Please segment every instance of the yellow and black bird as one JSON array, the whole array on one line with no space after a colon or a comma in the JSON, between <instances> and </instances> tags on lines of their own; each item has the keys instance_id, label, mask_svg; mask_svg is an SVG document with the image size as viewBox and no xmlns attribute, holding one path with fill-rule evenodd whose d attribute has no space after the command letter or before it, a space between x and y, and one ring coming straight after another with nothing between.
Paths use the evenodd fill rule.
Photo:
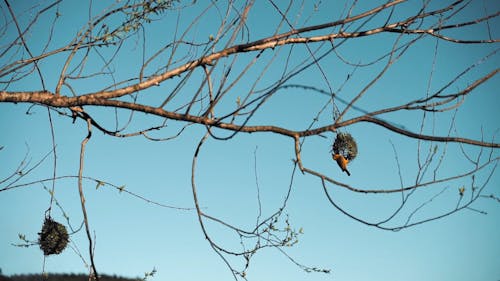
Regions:
<instances>
[{"instance_id":1,"label":"yellow and black bird","mask_svg":"<svg viewBox=\"0 0 500 281\"><path fill-rule=\"evenodd\" d=\"M343 155L336 153L334 154L332 154L333 159L337 162L338 165L344 173L345 171L349 177L350 176L350 172L347 169L347 165L349 161L349 160L344 157Z\"/></svg>"}]
</instances>

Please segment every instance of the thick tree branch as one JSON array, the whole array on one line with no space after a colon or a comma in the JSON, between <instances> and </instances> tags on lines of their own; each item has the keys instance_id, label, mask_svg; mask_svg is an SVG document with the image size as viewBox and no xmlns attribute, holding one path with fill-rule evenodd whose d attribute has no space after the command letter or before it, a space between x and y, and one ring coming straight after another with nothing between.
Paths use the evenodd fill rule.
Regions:
<instances>
[{"instance_id":1,"label":"thick tree branch","mask_svg":"<svg viewBox=\"0 0 500 281\"><path fill-rule=\"evenodd\" d=\"M0 92L0 102L22 103L28 103L39 104L54 107L66 108L89 105L98 106L121 108L132 110L163 117L174 120L183 121L215 127L232 131L249 133L262 132L270 132L294 138L299 137L304 137L323 134L322 133L335 131L339 128L361 122L368 122L376 124L402 135L417 139L441 142L454 142L468 144L477 146L499 148L500 144L481 141L458 137L444 137L427 135L415 133L408 130L397 127L387 122L372 116L366 115L330 125L303 131L295 131L280 127L270 125L252 126L243 126L231 123L223 123L216 119L200 116L182 114L140 104L114 100L98 99L87 96L67 97L54 95L49 92Z\"/></svg>"}]
</instances>

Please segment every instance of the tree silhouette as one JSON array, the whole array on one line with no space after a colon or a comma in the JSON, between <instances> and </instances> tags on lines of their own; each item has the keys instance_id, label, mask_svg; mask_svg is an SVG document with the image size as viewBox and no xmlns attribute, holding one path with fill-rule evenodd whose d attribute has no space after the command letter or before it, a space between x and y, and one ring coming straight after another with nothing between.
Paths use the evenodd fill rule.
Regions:
<instances>
[{"instance_id":1,"label":"tree silhouette","mask_svg":"<svg viewBox=\"0 0 500 281\"><path fill-rule=\"evenodd\" d=\"M245 279L252 257L262 249L275 248L304 271L328 273L329 269L303 265L288 254L287 248L296 244L302 232L291 224L285 212L296 176L308 177L312 185L321 187L332 208L361 223L381 229L395 231L442 218L465 209L481 212L478 198L498 199L498 195L484 193L499 161L495 132L481 132L482 124L474 123L475 132L465 131L457 119L470 96L483 96L498 74L496 28L499 12L487 6L478 9L476 1L424 1L408 3L404 0L330 3L259 1L114 1L86 4L87 11L79 18L65 16L73 4L60 0L26 7L4 0L2 6L2 44L0 48L0 102L4 104L28 104L28 113L43 107L52 132L52 150L35 164L25 161L0 181L0 193L39 183L50 183L51 200L46 216L50 218L53 205L59 203L54 192L57 182L72 179L78 187L87 238L90 275L98 279L93 243L92 218L87 216L84 183L110 187L159 206L196 212L203 236L229 269L234 279ZM279 136L287 139L293 159L289 186L280 206L271 212L262 212L259 190L258 153L248 160L255 163L258 210L254 226L244 227L211 214L200 197L197 173L200 154L207 141L223 142L237 139L240 134L254 134L258 137ZM96 131L115 138L141 137L153 141L172 142L188 131L204 132L192 156L191 184L194 209L166 205L113 183L117 179L100 179L84 173L86 148ZM75 175L59 175L56 159L66 151L58 147L54 113L72 120L79 133L84 126L87 134L80 146L79 172ZM327 156L333 164L332 154L357 147L353 158L345 151L342 159L349 165L360 150L357 163L377 158L382 165L369 167L396 181L349 181L334 164L327 168L318 166L314 159ZM362 213L362 206L348 208L332 195L336 190L373 196L374 203L382 196L398 196L391 202L392 212L377 219ZM357 126L373 131L372 138L391 139L393 154L365 150L368 142L352 133L351 142L335 148L336 138L357 130ZM206 227L215 224L233 233L241 243L241 248L226 245ZM54 161L51 176L33 181L26 181L26 176L44 161ZM422 211L438 197L454 203L452 207L433 214ZM450 62L440 58L459 48L471 48L470 59ZM464 162L470 167L452 174L441 172L450 160ZM269 23L262 23L264 15L255 14L258 5L269 11ZM353 178L366 177L367 172L349 168ZM419 196L431 187L437 187L431 197ZM332 9L330 17L318 16L325 9ZM324 148L319 152L313 147L321 142ZM452 74L444 65L455 64ZM451 195L442 191L450 188L456 191ZM391 168L383 167L388 160L393 164ZM413 168L411 173L405 172L407 164ZM68 27L79 27L76 33ZM404 151L414 150L409 157Z\"/></svg>"}]
</instances>

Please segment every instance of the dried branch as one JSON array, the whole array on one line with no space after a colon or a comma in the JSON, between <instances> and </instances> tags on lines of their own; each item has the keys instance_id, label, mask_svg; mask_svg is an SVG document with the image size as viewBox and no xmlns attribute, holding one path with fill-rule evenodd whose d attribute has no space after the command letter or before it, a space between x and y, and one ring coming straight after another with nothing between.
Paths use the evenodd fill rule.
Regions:
<instances>
[{"instance_id":1,"label":"dried branch","mask_svg":"<svg viewBox=\"0 0 500 281\"><path fill-rule=\"evenodd\" d=\"M94 252L93 241L92 236L90 230L89 222L85 205L85 197L84 197L82 181L83 177L84 158L85 152L85 147L90 138L92 134L92 127L90 119L88 119L87 122L88 135L84 138L81 144L80 159L80 165L78 175L78 187L80 198L82 211L84 219L85 227L87 236L89 243L89 255L91 263L92 270L92 274L96 281L99 281L99 276L95 266L94 257Z\"/></svg>"},{"instance_id":2,"label":"dried branch","mask_svg":"<svg viewBox=\"0 0 500 281\"><path fill-rule=\"evenodd\" d=\"M92 3L75 35L67 38L57 33L62 20L59 11L61 0L29 10L33 18L25 21L9 0L3 0L5 24L0 31L8 40L0 46L0 103L27 103L29 115L39 106L47 109L53 150L33 165L26 155L19 165L0 180L0 192L41 184L51 195L49 213L54 202L67 217L54 194L56 182L65 179L77 179L85 229L89 245L90 277L99 278L94 261L95 243L86 209L83 181L89 181L99 188L105 185L150 204L165 208L187 211L195 210L201 231L212 249L224 262L235 280L247 278L247 271L255 254L263 249L274 249L299 268L307 272L331 272L301 264L286 249L296 244L303 231L293 228L286 211L295 177L305 175L319 182L331 207L357 222L384 230L396 231L446 217L464 210L485 214L480 206L472 205L479 197L499 201L496 194L485 195L484 187L491 179L500 159L496 154L500 144L482 131L479 139L458 133L457 115L469 96L482 90L481 85L490 85L500 70L491 65L498 53L493 44L500 42L494 35L492 23L500 14L497 10L479 15L466 13L474 1L446 1L432 4L428 1L403 5L406 0L393 0L359 12L358 1L345 1L338 18L329 18L317 25L317 9L302 17L307 3L265 1L274 17L273 25L257 32L252 27L255 1L237 2L216 2L183 4L179 1L129 1L112 3L95 15ZM245 227L208 213L200 202L196 178L201 150L207 140L227 141L240 134L281 135L288 143L294 161L288 188L275 210L266 214L259 179L256 148L253 157L257 207L255 221ZM83 175L85 148L94 130L119 138L140 136L153 141L168 141L185 134L187 128L204 130L205 134L198 143L192 158L191 185L194 208L175 207L153 200L114 184ZM317 136L324 139L341 134L358 124L367 127L381 127L410 142L417 139L414 171L409 173L404 170L406 159L400 159L401 150L391 141L398 184L394 186L354 184L314 168L316 163L310 163L308 143ZM388 77L414 49L430 42L436 42L427 59L432 62L425 90L421 93L404 89L394 105L391 96L377 104L362 104L367 97L376 93L387 78L390 83L399 83L399 77ZM57 130L52 111L80 126L84 120L88 134L81 142L78 176L58 176ZM476 62L462 66L435 90L431 90L440 76L438 64L446 46L465 46L469 44L481 49ZM375 199L393 194L396 199L389 213L375 219L367 219L333 195L340 190ZM55 157L50 176L27 182L25 177L51 155ZM442 175L453 146L466 164L462 170ZM210 231L211 224L230 230L239 246L229 247ZM382 38L386 48L365 54L361 50L352 55L350 44L376 42ZM419 116L417 125L405 127L394 120L392 113ZM451 200L450 208L427 214L438 199ZM285 107L298 95L306 115ZM46 39L40 44L30 37L33 30L46 31ZM165 24L169 34L156 32L155 23ZM466 28L481 30L482 37L461 31ZM299 116L304 119L291 123L283 113ZM194 16L185 11L192 5L201 5ZM441 115L451 120L445 125L436 126ZM130 50L138 54L128 66ZM142 123L146 116L155 118L154 122ZM471 184L454 186L455 182L466 182L470 178ZM75 244L75 253L87 264ZM210 16L210 31L203 25ZM241 261L241 267L235 265L234 260ZM42 85L33 87L32 80Z\"/></svg>"}]
</instances>

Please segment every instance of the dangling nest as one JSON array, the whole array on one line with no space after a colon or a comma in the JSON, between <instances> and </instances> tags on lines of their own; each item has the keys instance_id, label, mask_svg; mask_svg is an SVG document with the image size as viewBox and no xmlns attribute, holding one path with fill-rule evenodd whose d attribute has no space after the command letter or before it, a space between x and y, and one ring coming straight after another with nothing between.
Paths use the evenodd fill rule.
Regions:
<instances>
[{"instance_id":1,"label":"dangling nest","mask_svg":"<svg viewBox=\"0 0 500 281\"><path fill-rule=\"evenodd\" d=\"M44 255L60 254L64 250L67 245L69 238L67 231L65 226L53 220L49 217L46 217L41 231L39 234L38 242L41 249L44 253Z\"/></svg>"},{"instance_id":2,"label":"dangling nest","mask_svg":"<svg viewBox=\"0 0 500 281\"><path fill-rule=\"evenodd\" d=\"M343 156L348 160L351 161L357 156L358 152L357 145L353 137L348 133L338 133L336 137L335 141L333 145L333 150L335 154L339 154Z\"/></svg>"}]
</instances>

